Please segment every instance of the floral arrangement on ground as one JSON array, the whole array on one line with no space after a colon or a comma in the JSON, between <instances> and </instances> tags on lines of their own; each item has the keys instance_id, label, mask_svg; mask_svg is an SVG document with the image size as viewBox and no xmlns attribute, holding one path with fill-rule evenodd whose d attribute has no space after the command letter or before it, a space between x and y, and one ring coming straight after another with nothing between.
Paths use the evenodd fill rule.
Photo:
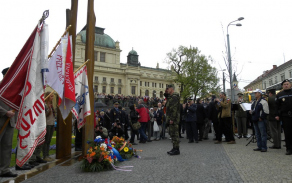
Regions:
<instances>
[{"instance_id":1,"label":"floral arrangement on ground","mask_svg":"<svg viewBox=\"0 0 292 183\"><path fill-rule=\"evenodd\" d=\"M90 146L87 152L87 156L82 160L81 167L80 167L83 171L92 172L97 172L107 170L111 170L116 169L115 165L118 161L121 162L125 160L125 159L129 159L136 154L136 150L132 148L132 144L127 142L122 138L120 138L116 136L114 136L112 140L107 139L103 139L99 136L98 135L94 141L89 141L87 142Z\"/></svg>"}]
</instances>

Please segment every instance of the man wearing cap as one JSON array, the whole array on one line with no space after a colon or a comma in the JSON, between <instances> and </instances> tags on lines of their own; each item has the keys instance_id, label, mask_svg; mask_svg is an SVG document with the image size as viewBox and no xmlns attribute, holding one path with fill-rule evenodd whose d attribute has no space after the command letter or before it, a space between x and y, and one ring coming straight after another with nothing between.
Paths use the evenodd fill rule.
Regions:
<instances>
[{"instance_id":1,"label":"man wearing cap","mask_svg":"<svg viewBox=\"0 0 292 183\"><path fill-rule=\"evenodd\" d=\"M235 114L237 125L238 134L238 138L242 138L242 134L244 138L247 138L246 120L247 116L246 111L244 111L240 105L240 104L244 102L243 99L243 95L242 93L238 93L238 98L236 102L235 102L237 106L237 109Z\"/></svg>"},{"instance_id":2,"label":"man wearing cap","mask_svg":"<svg viewBox=\"0 0 292 183\"><path fill-rule=\"evenodd\" d=\"M275 119L276 115L276 104L275 97L276 99L275 93L275 89L272 89L268 90L268 96L269 94L268 101L269 110L268 121L270 130L273 141L273 146L272 146L268 148L275 149L281 149L281 125L280 121L279 121Z\"/></svg>"},{"instance_id":3,"label":"man wearing cap","mask_svg":"<svg viewBox=\"0 0 292 183\"><path fill-rule=\"evenodd\" d=\"M166 124L170 125L169 126L169 134L170 134L173 145L173 149L172 150L167 152L169 155L178 155L180 154L179 145L179 132L180 112L180 97L178 93L174 92L175 88L173 84L169 85L168 85L165 91L165 94L164 94L167 100L166 105Z\"/></svg>"},{"instance_id":4,"label":"man wearing cap","mask_svg":"<svg viewBox=\"0 0 292 183\"><path fill-rule=\"evenodd\" d=\"M257 151L266 152L267 150L267 139L266 124L266 120L267 116L269 113L269 109L267 101L262 98L262 91L259 89L257 89L252 92L255 93L255 97L256 99L252 104L250 112L251 116L252 114L252 118L254 125L257 142L257 146L259 146L253 151Z\"/></svg>"},{"instance_id":5,"label":"man wearing cap","mask_svg":"<svg viewBox=\"0 0 292 183\"><path fill-rule=\"evenodd\" d=\"M114 107L115 108L111 109L110 114L111 123L114 123L118 118L121 122L122 119L121 116L122 118L122 113L120 109L119 111L119 103L117 102L114 103Z\"/></svg>"},{"instance_id":6,"label":"man wearing cap","mask_svg":"<svg viewBox=\"0 0 292 183\"><path fill-rule=\"evenodd\" d=\"M286 149L286 155L291 155L292 153L292 92L290 80L286 79L281 83L283 90L276 95L276 100L275 98L276 104L276 115L275 119L278 121L282 120L285 137Z\"/></svg>"}]
</instances>

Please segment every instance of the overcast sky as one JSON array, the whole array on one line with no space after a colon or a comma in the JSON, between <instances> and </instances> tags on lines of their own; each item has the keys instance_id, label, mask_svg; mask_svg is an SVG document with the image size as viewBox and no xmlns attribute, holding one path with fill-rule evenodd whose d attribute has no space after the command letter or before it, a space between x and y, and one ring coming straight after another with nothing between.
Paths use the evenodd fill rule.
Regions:
<instances>
[{"instance_id":1,"label":"overcast sky","mask_svg":"<svg viewBox=\"0 0 292 183\"><path fill-rule=\"evenodd\" d=\"M111 36L113 40L120 42L121 56L121 63L126 63L128 53L133 47L139 55L139 60L143 66L156 67L157 63L163 68L168 68L165 63L166 54L180 45L198 47L202 54L212 57L214 61L213 66L219 69L226 69L224 63L226 34L228 23L240 17L245 17L241 22L242 27L229 26L230 42L233 65L237 67L239 85L240 89L248 84L247 82L255 79L266 70L271 69L273 65L280 65L292 59L292 15L291 10L292 0L243 0L182 0L178 1L172 0L109 0L105 1L95 0L96 26L105 28L105 33ZM0 18L1 30L0 55L1 61L0 70L10 66L39 20L44 10L49 9L50 14L46 22L49 26L50 41L49 46L51 50L65 30L66 18L66 9L71 8L71 0L15 0L11 1L0 1ZM83 28L87 20L87 0L79 0L77 27L77 33ZM222 78L222 72L219 72L219 77ZM230 84L226 83L227 89Z\"/></svg>"}]
</instances>

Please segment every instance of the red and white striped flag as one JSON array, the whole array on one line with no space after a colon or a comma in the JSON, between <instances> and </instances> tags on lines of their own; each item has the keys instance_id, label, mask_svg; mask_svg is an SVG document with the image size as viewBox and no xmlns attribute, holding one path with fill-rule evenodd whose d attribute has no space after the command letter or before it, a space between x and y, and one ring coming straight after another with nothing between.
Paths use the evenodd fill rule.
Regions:
<instances>
[{"instance_id":1,"label":"red and white striped flag","mask_svg":"<svg viewBox=\"0 0 292 183\"><path fill-rule=\"evenodd\" d=\"M19 111L17 119L18 118L16 126L19 130L18 152L17 155L16 164L21 167L32 155L36 147L44 137L46 133L46 121L44 99L43 80L41 70L41 36L42 28L39 24L29 38L12 65L0 85L0 98L9 106Z\"/></svg>"}]
</instances>

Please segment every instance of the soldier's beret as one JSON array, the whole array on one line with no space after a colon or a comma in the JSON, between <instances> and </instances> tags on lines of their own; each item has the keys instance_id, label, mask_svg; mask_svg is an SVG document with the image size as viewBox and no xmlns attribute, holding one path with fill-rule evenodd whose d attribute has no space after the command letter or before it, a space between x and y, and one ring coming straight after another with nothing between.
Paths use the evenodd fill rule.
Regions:
<instances>
[{"instance_id":1,"label":"soldier's beret","mask_svg":"<svg viewBox=\"0 0 292 183\"><path fill-rule=\"evenodd\" d=\"M282 81L281 86L286 82L291 82L287 79L286 79Z\"/></svg>"},{"instance_id":2,"label":"soldier's beret","mask_svg":"<svg viewBox=\"0 0 292 183\"><path fill-rule=\"evenodd\" d=\"M114 104L115 105L119 105L119 102L116 101Z\"/></svg>"},{"instance_id":3,"label":"soldier's beret","mask_svg":"<svg viewBox=\"0 0 292 183\"><path fill-rule=\"evenodd\" d=\"M241 93L236 94L239 96L243 96L243 94Z\"/></svg>"}]
</instances>

